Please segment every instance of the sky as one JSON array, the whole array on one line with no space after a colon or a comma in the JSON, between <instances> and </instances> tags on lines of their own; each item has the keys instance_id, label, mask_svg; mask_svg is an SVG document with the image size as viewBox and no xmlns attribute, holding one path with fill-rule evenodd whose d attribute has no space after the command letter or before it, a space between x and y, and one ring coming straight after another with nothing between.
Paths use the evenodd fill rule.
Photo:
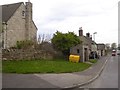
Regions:
<instances>
[{"instance_id":1,"label":"sky","mask_svg":"<svg viewBox=\"0 0 120 90\"><path fill-rule=\"evenodd\" d=\"M79 27L82 27L84 36L85 34L89 32L93 37L93 32L97 32L97 34L95 34L95 41L98 43L118 43L118 1L120 0L29 0L29 1L33 3L33 19L38 29L37 34L42 36L44 34L50 36L51 36L57 31L59 31L65 33L70 32L74 32L77 36L78 34ZM20 2L27 2L28 0L0 0L0 5L13 3Z\"/></svg>"}]
</instances>

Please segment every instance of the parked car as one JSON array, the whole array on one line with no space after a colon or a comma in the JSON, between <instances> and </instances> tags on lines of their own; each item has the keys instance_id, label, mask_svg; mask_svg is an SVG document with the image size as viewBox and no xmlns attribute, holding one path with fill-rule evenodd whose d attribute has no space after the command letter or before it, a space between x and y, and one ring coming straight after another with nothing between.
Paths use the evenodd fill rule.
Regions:
<instances>
[{"instance_id":1,"label":"parked car","mask_svg":"<svg viewBox=\"0 0 120 90\"><path fill-rule=\"evenodd\" d=\"M116 50L112 50L112 56L116 56Z\"/></svg>"}]
</instances>

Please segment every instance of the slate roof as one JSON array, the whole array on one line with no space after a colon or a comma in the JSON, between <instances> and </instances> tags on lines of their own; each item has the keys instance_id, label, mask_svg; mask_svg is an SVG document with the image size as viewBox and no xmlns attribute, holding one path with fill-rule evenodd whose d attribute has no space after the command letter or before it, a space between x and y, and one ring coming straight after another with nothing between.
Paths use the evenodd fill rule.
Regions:
<instances>
[{"instance_id":1,"label":"slate roof","mask_svg":"<svg viewBox=\"0 0 120 90\"><path fill-rule=\"evenodd\" d=\"M95 44L96 46L96 43L88 37L86 36L78 36L80 40L81 40L84 45L88 45L91 50L91 45Z\"/></svg>"},{"instance_id":2,"label":"slate roof","mask_svg":"<svg viewBox=\"0 0 120 90\"><path fill-rule=\"evenodd\" d=\"M16 3L10 4L2 5L2 20L3 22L7 22L15 12L23 2L18 2L20 3Z\"/></svg>"}]
</instances>

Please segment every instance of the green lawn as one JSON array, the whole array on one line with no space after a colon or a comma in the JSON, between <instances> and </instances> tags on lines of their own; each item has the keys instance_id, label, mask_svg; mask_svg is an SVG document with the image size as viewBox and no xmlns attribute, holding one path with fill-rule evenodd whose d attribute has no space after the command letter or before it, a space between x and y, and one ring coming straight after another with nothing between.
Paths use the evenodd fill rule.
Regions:
<instances>
[{"instance_id":1,"label":"green lawn","mask_svg":"<svg viewBox=\"0 0 120 90\"><path fill-rule=\"evenodd\" d=\"M95 59L90 59L89 62L94 63L95 63L99 60Z\"/></svg>"},{"instance_id":2,"label":"green lawn","mask_svg":"<svg viewBox=\"0 0 120 90\"><path fill-rule=\"evenodd\" d=\"M5 73L25 73L23 74L32 73L62 73L75 72L82 71L90 67L92 65L85 63L73 63L66 60L32 60L30 61L26 60L22 61L24 60L20 61L2 61L2 66L3 64L2 68L2 72Z\"/></svg>"}]
</instances>

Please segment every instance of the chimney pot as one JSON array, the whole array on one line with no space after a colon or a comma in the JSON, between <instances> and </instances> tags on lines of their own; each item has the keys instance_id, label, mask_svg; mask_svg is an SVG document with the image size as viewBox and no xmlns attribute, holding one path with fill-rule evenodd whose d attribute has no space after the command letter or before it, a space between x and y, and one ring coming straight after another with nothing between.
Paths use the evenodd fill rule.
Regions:
<instances>
[{"instance_id":1,"label":"chimney pot","mask_svg":"<svg viewBox=\"0 0 120 90\"><path fill-rule=\"evenodd\" d=\"M83 36L83 31L81 26L79 29L79 36Z\"/></svg>"}]
</instances>

